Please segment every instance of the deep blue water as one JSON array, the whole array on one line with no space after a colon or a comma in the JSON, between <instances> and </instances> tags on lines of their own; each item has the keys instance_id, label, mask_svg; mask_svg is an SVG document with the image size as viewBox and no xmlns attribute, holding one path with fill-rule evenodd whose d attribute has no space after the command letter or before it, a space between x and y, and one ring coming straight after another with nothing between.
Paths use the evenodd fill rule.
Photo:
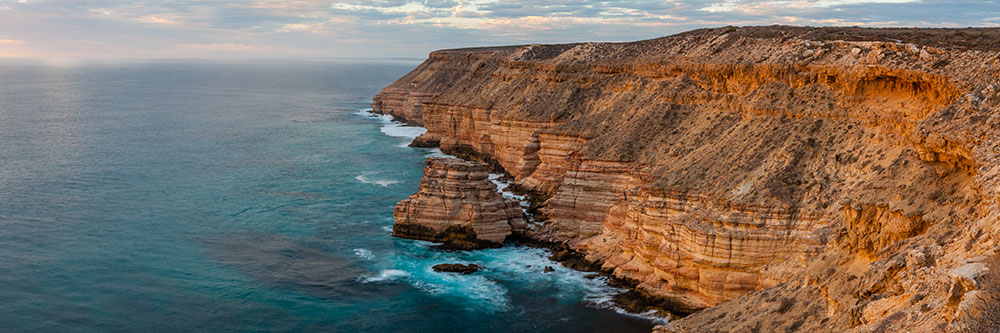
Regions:
<instances>
[{"instance_id":1,"label":"deep blue water","mask_svg":"<svg viewBox=\"0 0 1000 333\"><path fill-rule=\"evenodd\" d=\"M473 252L444 252L430 249L427 243L390 237L393 205L416 190L428 150L405 147L405 136L409 130L359 113L380 89L415 66L411 63L303 62L176 62L88 63L65 65L9 61L0 64L0 331L299 331L649 331L653 322L608 310L605 298L615 289L547 261L543 250L511 247ZM429 266L445 262L479 263L488 269L469 276L435 273ZM557 266L555 273L541 273L545 265Z\"/></svg>"}]
</instances>

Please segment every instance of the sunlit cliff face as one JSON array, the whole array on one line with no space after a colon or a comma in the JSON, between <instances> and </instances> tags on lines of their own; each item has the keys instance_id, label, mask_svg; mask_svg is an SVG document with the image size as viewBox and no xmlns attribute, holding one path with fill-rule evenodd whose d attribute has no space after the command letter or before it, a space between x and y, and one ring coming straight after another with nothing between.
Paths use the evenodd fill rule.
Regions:
<instances>
[{"instance_id":1,"label":"sunlit cliff face","mask_svg":"<svg viewBox=\"0 0 1000 333\"><path fill-rule=\"evenodd\" d=\"M816 322L803 321L799 327L858 329L881 324L896 312L910 313L913 320L883 323L889 327L932 328L943 322L960 321L965 288L958 292L949 272L995 247L993 206L998 203L996 144L989 131L998 128L996 92L1000 67L995 51L965 51L897 42L818 40L794 37L808 30L729 29L699 31L636 43L551 45L441 51L379 94L373 104L376 112L389 113L428 127L423 139L440 143L441 149L496 162L516 179L516 185L530 193L546 223L536 237L568 243L618 277L635 282L638 289L686 312L716 306L743 312L758 305L733 300L748 294L759 298L765 290L810 310ZM704 320L697 314L684 320L731 330L742 323ZM943 320L927 313L948 313Z\"/></svg>"}]
</instances>

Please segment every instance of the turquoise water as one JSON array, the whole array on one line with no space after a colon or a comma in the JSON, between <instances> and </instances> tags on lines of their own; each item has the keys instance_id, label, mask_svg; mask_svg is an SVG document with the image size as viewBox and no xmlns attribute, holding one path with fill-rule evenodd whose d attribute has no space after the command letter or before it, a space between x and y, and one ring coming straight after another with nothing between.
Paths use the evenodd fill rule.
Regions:
<instances>
[{"instance_id":1,"label":"turquoise water","mask_svg":"<svg viewBox=\"0 0 1000 333\"><path fill-rule=\"evenodd\" d=\"M434 151L404 147L415 131L359 112L380 89L415 66L411 63L303 62L161 62L53 64L7 61L0 70L0 331L297 331L648 331L655 322L615 312L606 301L615 289L547 261L543 250L517 247L467 252L444 252L430 249L427 243L390 237L393 205L417 189L425 157ZM432 272L430 266L443 262L479 263L488 269L468 276ZM541 273L545 265L556 266L556 273Z\"/></svg>"}]
</instances>

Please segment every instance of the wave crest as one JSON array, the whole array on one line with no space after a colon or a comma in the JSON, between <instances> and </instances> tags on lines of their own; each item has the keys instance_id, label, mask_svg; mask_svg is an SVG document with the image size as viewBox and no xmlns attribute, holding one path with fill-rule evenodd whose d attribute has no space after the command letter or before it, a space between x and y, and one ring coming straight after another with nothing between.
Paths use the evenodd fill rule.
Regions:
<instances>
[{"instance_id":1,"label":"wave crest","mask_svg":"<svg viewBox=\"0 0 1000 333\"><path fill-rule=\"evenodd\" d=\"M394 269L387 269L379 272L379 274L375 276L362 276L359 280L363 283L373 283L389 281L394 281L400 279L409 277L411 275L407 272L402 270Z\"/></svg>"},{"instance_id":2,"label":"wave crest","mask_svg":"<svg viewBox=\"0 0 1000 333\"><path fill-rule=\"evenodd\" d=\"M367 184L373 184L378 185L383 187L387 187L391 185L399 183L399 181L390 179L374 179L370 178L366 175L362 174L364 175L359 175L354 178L358 181Z\"/></svg>"},{"instance_id":3,"label":"wave crest","mask_svg":"<svg viewBox=\"0 0 1000 333\"><path fill-rule=\"evenodd\" d=\"M366 260L371 261L375 260L375 256L372 251L362 248L357 248L353 250L354 254L359 257Z\"/></svg>"}]
</instances>

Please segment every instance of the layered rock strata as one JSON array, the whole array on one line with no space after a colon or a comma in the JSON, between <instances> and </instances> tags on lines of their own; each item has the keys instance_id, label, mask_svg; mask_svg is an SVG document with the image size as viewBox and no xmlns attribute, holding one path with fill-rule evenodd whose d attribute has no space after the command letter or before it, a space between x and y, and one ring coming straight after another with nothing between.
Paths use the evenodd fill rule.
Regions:
<instances>
[{"instance_id":1,"label":"layered rock strata","mask_svg":"<svg viewBox=\"0 0 1000 333\"><path fill-rule=\"evenodd\" d=\"M502 246L506 237L514 233L522 233L526 226L520 206L516 201L504 198L498 193L496 185L488 179L490 167L485 164L453 158L429 158L420 185L420 190L406 199L398 203L394 210L393 236L445 243L448 248L465 249L472 249Z\"/></svg>"},{"instance_id":2,"label":"layered rock strata","mask_svg":"<svg viewBox=\"0 0 1000 333\"><path fill-rule=\"evenodd\" d=\"M973 265L998 249L1000 193L1000 42L1000 29L878 29L767 27L703 29L640 42L537 45L438 51L374 98L373 110L426 126L425 142L438 143L443 151L476 158L500 167L515 179L514 187L529 193L545 224L530 236L566 244L618 277L635 282L638 291L664 300L680 311L707 309L670 324L670 330L926 330L961 326L986 265Z\"/></svg>"}]
</instances>

